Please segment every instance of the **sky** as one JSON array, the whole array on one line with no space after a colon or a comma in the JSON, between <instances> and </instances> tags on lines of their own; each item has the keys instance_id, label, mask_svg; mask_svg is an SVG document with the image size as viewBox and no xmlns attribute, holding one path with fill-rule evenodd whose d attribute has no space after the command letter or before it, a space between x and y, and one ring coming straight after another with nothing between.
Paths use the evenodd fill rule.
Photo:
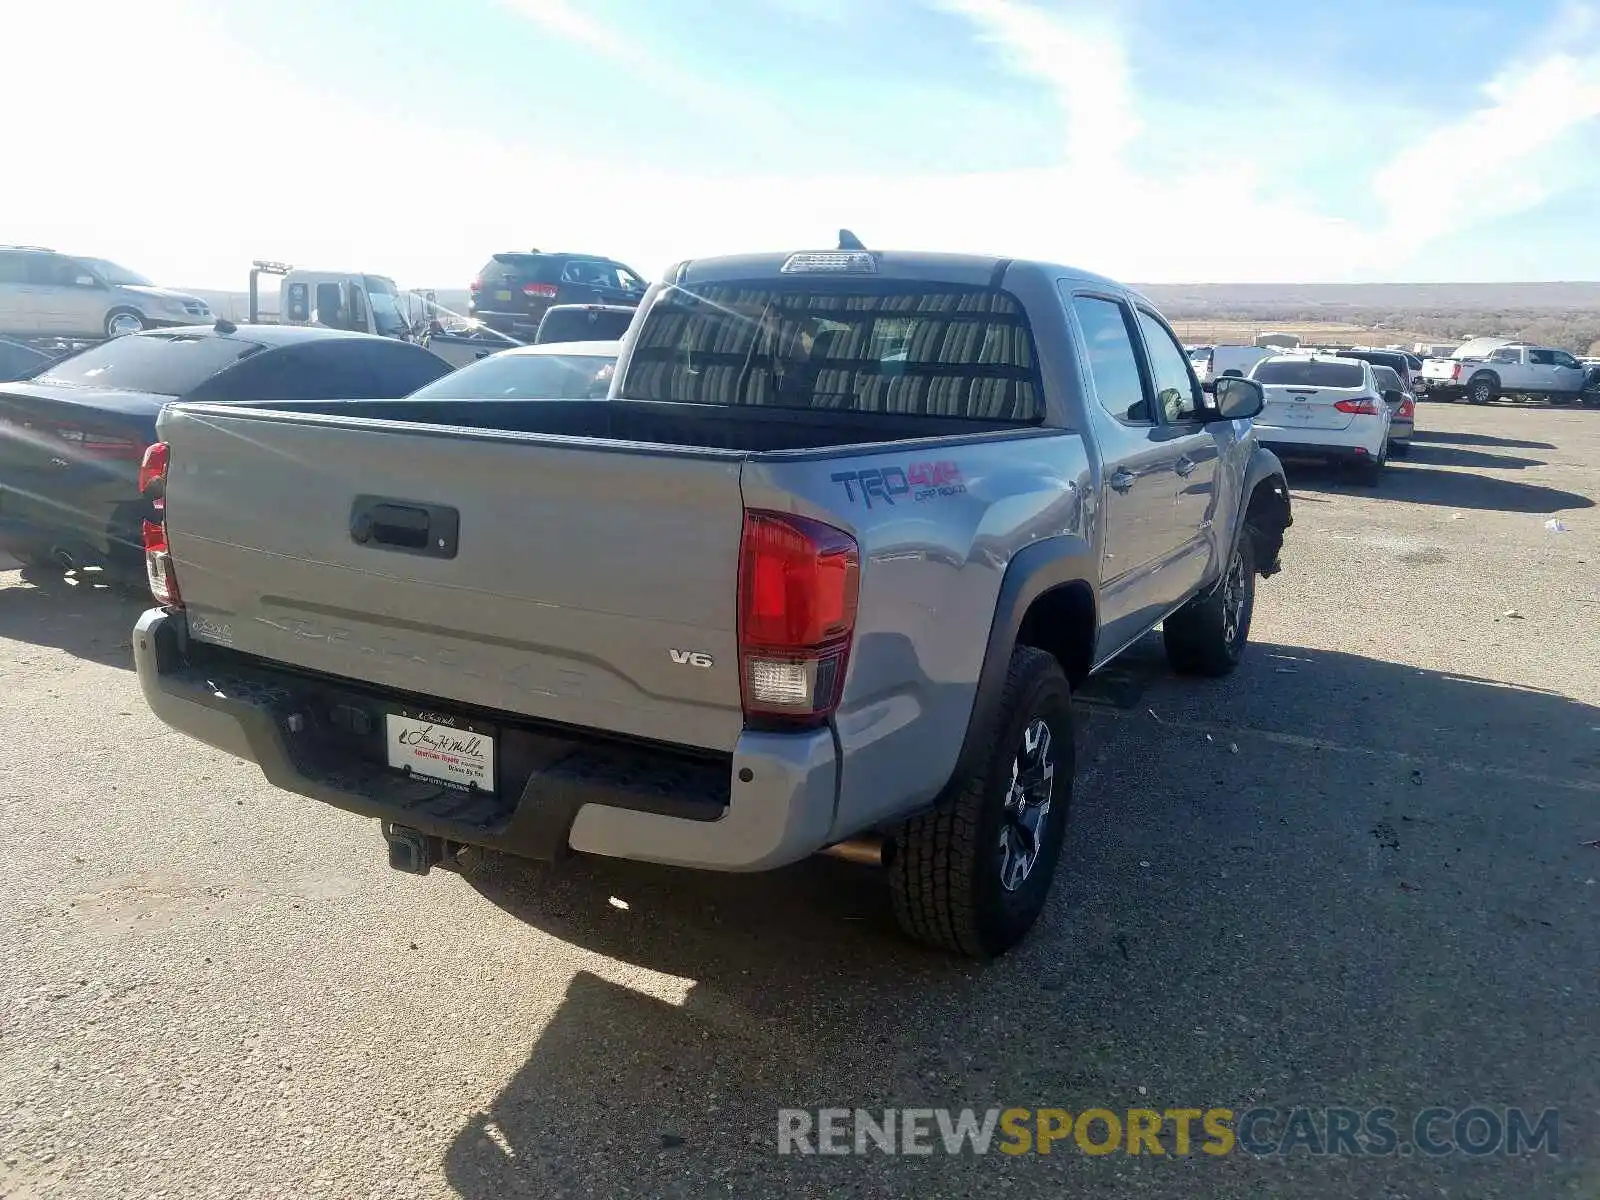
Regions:
<instances>
[{"instance_id":1,"label":"sky","mask_svg":"<svg viewBox=\"0 0 1600 1200\"><path fill-rule=\"evenodd\" d=\"M404 286L465 287L493 251L539 248L607 254L652 279L682 257L829 246L846 226L873 248L954 250L1051 259L1134 282L1600 280L1600 4L1561 0L1342 0L1338 5L1232 0L543 0L139 0L2 0L0 13L0 112L7 113L0 192L0 239L112 259L169 285L242 290L252 258L391 275Z\"/></svg>"}]
</instances>

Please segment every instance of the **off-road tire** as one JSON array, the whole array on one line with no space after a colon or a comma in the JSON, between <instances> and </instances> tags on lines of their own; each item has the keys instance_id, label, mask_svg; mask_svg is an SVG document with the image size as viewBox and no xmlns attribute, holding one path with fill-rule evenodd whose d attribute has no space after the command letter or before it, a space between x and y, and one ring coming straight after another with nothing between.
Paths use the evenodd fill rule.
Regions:
<instances>
[{"instance_id":1,"label":"off-road tire","mask_svg":"<svg viewBox=\"0 0 1600 1200\"><path fill-rule=\"evenodd\" d=\"M1247 644L1255 594L1256 576L1255 543L1249 526L1242 530L1217 583L1164 620L1163 638L1169 664L1178 673L1218 678L1232 672L1239 664ZM1242 601L1230 632L1228 614L1233 585L1242 588Z\"/></svg>"},{"instance_id":2,"label":"off-road tire","mask_svg":"<svg viewBox=\"0 0 1600 1200\"><path fill-rule=\"evenodd\" d=\"M1473 404L1481 405L1490 403L1500 395L1499 379L1490 373L1482 373L1472 378L1467 385L1465 392L1467 400Z\"/></svg>"},{"instance_id":3,"label":"off-road tire","mask_svg":"<svg viewBox=\"0 0 1600 1200\"><path fill-rule=\"evenodd\" d=\"M1070 688L1062 668L1052 655L1025 645L1013 651L999 707L971 772L953 779L934 809L907 820L893 839L888 871L894 910L901 927L912 938L938 948L984 960L1002 954L1025 936L1045 906L1061 849L1072 794L1074 754ZM1014 891L1002 885L1000 843L1006 828L1006 805L1023 737L1041 719L1050 730L1054 769L1049 807L1040 820L1036 860Z\"/></svg>"}]
</instances>

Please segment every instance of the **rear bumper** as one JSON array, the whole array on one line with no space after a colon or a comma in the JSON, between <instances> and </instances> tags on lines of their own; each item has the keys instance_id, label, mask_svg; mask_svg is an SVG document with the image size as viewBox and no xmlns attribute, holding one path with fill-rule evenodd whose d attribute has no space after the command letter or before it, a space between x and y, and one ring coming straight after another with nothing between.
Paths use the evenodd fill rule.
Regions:
<instances>
[{"instance_id":1,"label":"rear bumper","mask_svg":"<svg viewBox=\"0 0 1600 1200\"><path fill-rule=\"evenodd\" d=\"M352 735L330 727L330 707L383 703L382 694L354 682L312 680L239 659L203 667L190 661L184 618L157 608L142 615L132 637L136 668L145 699L163 723L208 745L259 765L269 783L357 814L396 823L445 840L532 858L553 859L570 850L710 870L757 871L792 863L824 847L835 815L837 776L832 731L801 734L742 733L732 755L693 756L673 749L609 744L552 730L512 730L520 770L502 757L500 794L470 793L405 776L352 751Z\"/></svg>"},{"instance_id":2,"label":"rear bumper","mask_svg":"<svg viewBox=\"0 0 1600 1200\"><path fill-rule=\"evenodd\" d=\"M1418 399L1456 400L1465 393L1465 389L1460 383L1441 381L1430 381L1426 379L1420 379L1415 382L1414 393Z\"/></svg>"},{"instance_id":3,"label":"rear bumper","mask_svg":"<svg viewBox=\"0 0 1600 1200\"><path fill-rule=\"evenodd\" d=\"M49 492L40 486L25 491L9 489L0 481L0 549L45 554L64 551L76 565L108 568L142 575L144 570L140 523L148 511L143 502L123 494L122 485L95 477L79 488L66 479L53 480Z\"/></svg>"},{"instance_id":4,"label":"rear bumper","mask_svg":"<svg viewBox=\"0 0 1600 1200\"><path fill-rule=\"evenodd\" d=\"M1362 463L1372 461L1373 456L1365 447L1324 445L1277 440L1258 430L1258 440L1261 445L1271 450L1282 459L1318 459L1330 462L1347 463Z\"/></svg>"}]
</instances>

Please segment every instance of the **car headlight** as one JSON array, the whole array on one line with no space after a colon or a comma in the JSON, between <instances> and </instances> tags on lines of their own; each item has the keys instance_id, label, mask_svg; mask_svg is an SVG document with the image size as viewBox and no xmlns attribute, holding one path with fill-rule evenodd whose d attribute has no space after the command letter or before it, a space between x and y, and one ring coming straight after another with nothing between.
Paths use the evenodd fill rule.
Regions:
<instances>
[{"instance_id":1,"label":"car headlight","mask_svg":"<svg viewBox=\"0 0 1600 1200\"><path fill-rule=\"evenodd\" d=\"M171 298L162 298L161 303L163 310L170 313L181 314L186 313L185 301L181 299Z\"/></svg>"}]
</instances>

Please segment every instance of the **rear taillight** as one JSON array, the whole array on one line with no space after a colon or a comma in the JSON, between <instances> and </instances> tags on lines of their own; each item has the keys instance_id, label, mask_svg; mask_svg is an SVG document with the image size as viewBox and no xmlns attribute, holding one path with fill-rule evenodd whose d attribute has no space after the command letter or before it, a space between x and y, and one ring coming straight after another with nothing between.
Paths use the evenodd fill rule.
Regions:
<instances>
[{"instance_id":1,"label":"rear taillight","mask_svg":"<svg viewBox=\"0 0 1600 1200\"><path fill-rule=\"evenodd\" d=\"M555 299L558 293L557 285L546 283L527 283L522 286L522 291L525 297Z\"/></svg>"},{"instance_id":2,"label":"rear taillight","mask_svg":"<svg viewBox=\"0 0 1600 1200\"><path fill-rule=\"evenodd\" d=\"M1402 418L1414 418L1415 412L1415 406L1413 398L1404 400L1397 411L1396 415Z\"/></svg>"},{"instance_id":3,"label":"rear taillight","mask_svg":"<svg viewBox=\"0 0 1600 1200\"><path fill-rule=\"evenodd\" d=\"M482 280L479 278L472 281L469 286L469 290L473 292L478 292L482 290Z\"/></svg>"},{"instance_id":4,"label":"rear taillight","mask_svg":"<svg viewBox=\"0 0 1600 1200\"><path fill-rule=\"evenodd\" d=\"M1341 412L1356 415L1377 415L1379 411L1377 402L1369 398L1343 400L1336 402L1333 407Z\"/></svg>"},{"instance_id":5,"label":"rear taillight","mask_svg":"<svg viewBox=\"0 0 1600 1200\"><path fill-rule=\"evenodd\" d=\"M1459 381L1462 373L1463 364L1458 362L1453 365L1451 376L1452 381Z\"/></svg>"},{"instance_id":6,"label":"rear taillight","mask_svg":"<svg viewBox=\"0 0 1600 1200\"><path fill-rule=\"evenodd\" d=\"M855 624L859 586L859 550L854 538L837 528L794 514L748 510L744 519L739 568L739 653L743 710L747 719L790 726L810 726L827 720L839 703Z\"/></svg>"},{"instance_id":7,"label":"rear taillight","mask_svg":"<svg viewBox=\"0 0 1600 1200\"><path fill-rule=\"evenodd\" d=\"M161 497L152 495L152 486L159 483L164 485L168 463L169 446L162 441L151 445L145 450L138 475L138 489L141 496L146 496L155 500L159 508Z\"/></svg>"},{"instance_id":8,"label":"rear taillight","mask_svg":"<svg viewBox=\"0 0 1600 1200\"><path fill-rule=\"evenodd\" d=\"M165 521L165 492L169 455L168 444L158 441L146 449L139 471L139 487L141 495L150 500L157 520L143 520L142 533L150 590L155 600L162 605L174 607L181 606L182 602L169 545Z\"/></svg>"}]
</instances>

